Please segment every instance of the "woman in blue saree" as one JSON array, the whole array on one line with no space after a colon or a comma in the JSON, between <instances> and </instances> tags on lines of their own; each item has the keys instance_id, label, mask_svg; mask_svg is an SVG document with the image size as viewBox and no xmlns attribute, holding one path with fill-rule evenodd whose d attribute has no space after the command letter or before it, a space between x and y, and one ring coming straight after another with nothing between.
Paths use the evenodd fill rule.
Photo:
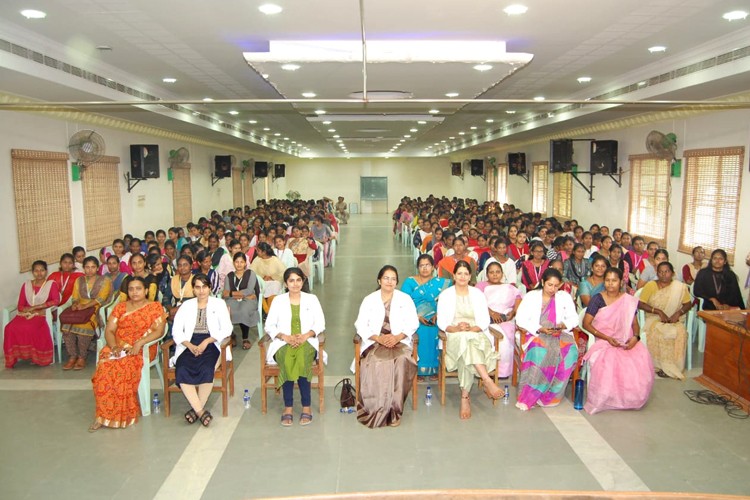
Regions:
<instances>
[{"instance_id":1,"label":"woman in blue saree","mask_svg":"<svg viewBox=\"0 0 750 500\"><path fill-rule=\"evenodd\" d=\"M432 276L434 272L434 260L429 254L421 254L417 260L417 275L407 278L402 285L402 291L410 296L414 302L420 322L417 332L419 336L418 353L418 377L432 377L437 375L439 362L438 337L438 328L436 324L437 298L442 291L450 286L451 280Z\"/></svg>"}]
</instances>

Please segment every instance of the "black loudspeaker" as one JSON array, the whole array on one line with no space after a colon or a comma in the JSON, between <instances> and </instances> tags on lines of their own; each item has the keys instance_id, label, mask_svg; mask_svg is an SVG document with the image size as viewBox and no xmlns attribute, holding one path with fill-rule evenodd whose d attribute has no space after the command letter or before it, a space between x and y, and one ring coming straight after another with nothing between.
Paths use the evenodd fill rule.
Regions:
<instances>
[{"instance_id":1,"label":"black loudspeaker","mask_svg":"<svg viewBox=\"0 0 750 500\"><path fill-rule=\"evenodd\" d=\"M131 163L131 178L139 179L160 178L159 149L159 145L130 145Z\"/></svg>"},{"instance_id":2,"label":"black loudspeaker","mask_svg":"<svg viewBox=\"0 0 750 500\"><path fill-rule=\"evenodd\" d=\"M268 162L264 162L256 161L254 165L254 178L264 178L268 176Z\"/></svg>"},{"instance_id":3,"label":"black loudspeaker","mask_svg":"<svg viewBox=\"0 0 750 500\"><path fill-rule=\"evenodd\" d=\"M573 141L568 139L564 139L562 140L554 140L550 141L550 171L554 173L557 172L568 172L571 170L573 162Z\"/></svg>"},{"instance_id":4,"label":"black loudspeaker","mask_svg":"<svg viewBox=\"0 0 750 500\"><path fill-rule=\"evenodd\" d=\"M221 156L215 156L215 167L214 176L217 178L226 178L231 177L231 156L227 155Z\"/></svg>"},{"instance_id":5,"label":"black loudspeaker","mask_svg":"<svg viewBox=\"0 0 750 500\"><path fill-rule=\"evenodd\" d=\"M521 152L522 153L508 153L508 159L509 173L512 175L525 175L527 171L526 166L526 158L525 153Z\"/></svg>"},{"instance_id":6,"label":"black loudspeaker","mask_svg":"<svg viewBox=\"0 0 750 500\"><path fill-rule=\"evenodd\" d=\"M617 173L618 169L617 163L618 151L618 142L614 140L603 140L599 141L592 141L591 146L590 169L593 173L612 174Z\"/></svg>"},{"instance_id":7,"label":"black loudspeaker","mask_svg":"<svg viewBox=\"0 0 750 500\"><path fill-rule=\"evenodd\" d=\"M451 165L451 175L454 176L461 176L462 174L462 164L459 162L452 162Z\"/></svg>"},{"instance_id":8,"label":"black loudspeaker","mask_svg":"<svg viewBox=\"0 0 750 500\"><path fill-rule=\"evenodd\" d=\"M471 166L471 176L484 176L484 159L472 159L470 164Z\"/></svg>"},{"instance_id":9,"label":"black loudspeaker","mask_svg":"<svg viewBox=\"0 0 750 500\"><path fill-rule=\"evenodd\" d=\"M274 167L274 178L281 178L285 177L285 164L275 164Z\"/></svg>"}]
</instances>

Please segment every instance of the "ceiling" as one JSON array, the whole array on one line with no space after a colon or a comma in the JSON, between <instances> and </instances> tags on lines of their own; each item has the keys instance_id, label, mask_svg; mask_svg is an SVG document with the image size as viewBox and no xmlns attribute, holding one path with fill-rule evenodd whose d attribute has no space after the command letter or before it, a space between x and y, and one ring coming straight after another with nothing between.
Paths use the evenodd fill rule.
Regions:
<instances>
[{"instance_id":1,"label":"ceiling","mask_svg":"<svg viewBox=\"0 0 750 500\"><path fill-rule=\"evenodd\" d=\"M0 5L0 67L0 92L46 102L76 102L75 108L184 133L276 158L291 154L302 156L420 156L476 154L522 139L527 140L577 127L676 106L679 102L633 104L639 101L697 101L716 99L750 90L750 19L727 22L721 14L738 9L750 11L750 0L516 0L474 0L470 2L369 0L158 0L4 0ZM361 40L363 26L367 41L503 41L508 52L533 54L529 64L493 64L492 70L479 72L469 53L465 62L370 63L366 65L368 102L351 93L364 91L362 62L300 62L297 71L283 71L280 62L246 62L242 53L262 50L272 41ZM82 79L17 48L24 47L101 77ZM373 91L403 91L411 98L378 102ZM509 16L502 10L513 2L529 7L524 15ZM284 9L277 15L263 15L257 7L270 1ZM47 18L26 20L19 11L30 8L46 11ZM132 102L158 99L183 106L134 106ZM145 93L148 99L127 94L126 86ZM650 53L648 47L664 45L666 52ZM316 98L304 99L302 92L315 92ZM582 75L592 78L587 84L576 81ZM165 76L177 79L176 83L163 83ZM570 100L584 103L568 108Z\"/></svg>"}]
</instances>

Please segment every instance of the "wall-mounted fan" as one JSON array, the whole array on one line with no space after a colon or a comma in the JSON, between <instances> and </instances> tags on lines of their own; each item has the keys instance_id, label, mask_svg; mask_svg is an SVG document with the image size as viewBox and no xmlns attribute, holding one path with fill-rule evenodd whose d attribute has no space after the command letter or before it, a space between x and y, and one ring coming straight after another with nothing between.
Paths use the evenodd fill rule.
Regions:
<instances>
[{"instance_id":1,"label":"wall-mounted fan","mask_svg":"<svg viewBox=\"0 0 750 500\"><path fill-rule=\"evenodd\" d=\"M68 149L69 153L81 169L82 172L88 166L99 160L105 153L105 143L102 136L92 130L80 130L70 137Z\"/></svg>"},{"instance_id":2,"label":"wall-mounted fan","mask_svg":"<svg viewBox=\"0 0 750 500\"><path fill-rule=\"evenodd\" d=\"M676 161L677 138L675 134L671 133L665 134L659 131L653 130L647 135L646 142L646 147L649 152L650 153L660 158L672 161Z\"/></svg>"},{"instance_id":3,"label":"wall-mounted fan","mask_svg":"<svg viewBox=\"0 0 750 500\"><path fill-rule=\"evenodd\" d=\"M179 167L189 163L190 158L190 154L187 148L181 147L175 150L170 150L169 155L169 159L170 167Z\"/></svg>"}]
</instances>

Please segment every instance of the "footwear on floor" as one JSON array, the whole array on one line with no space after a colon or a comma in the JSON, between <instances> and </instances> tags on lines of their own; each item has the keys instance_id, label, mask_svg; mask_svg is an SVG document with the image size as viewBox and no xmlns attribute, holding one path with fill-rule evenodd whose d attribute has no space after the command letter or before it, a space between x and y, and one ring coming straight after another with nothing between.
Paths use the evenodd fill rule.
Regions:
<instances>
[{"instance_id":1,"label":"footwear on floor","mask_svg":"<svg viewBox=\"0 0 750 500\"><path fill-rule=\"evenodd\" d=\"M78 358L74 357L70 357L65 365L63 365L62 369L67 371L73 369L76 364Z\"/></svg>"}]
</instances>

